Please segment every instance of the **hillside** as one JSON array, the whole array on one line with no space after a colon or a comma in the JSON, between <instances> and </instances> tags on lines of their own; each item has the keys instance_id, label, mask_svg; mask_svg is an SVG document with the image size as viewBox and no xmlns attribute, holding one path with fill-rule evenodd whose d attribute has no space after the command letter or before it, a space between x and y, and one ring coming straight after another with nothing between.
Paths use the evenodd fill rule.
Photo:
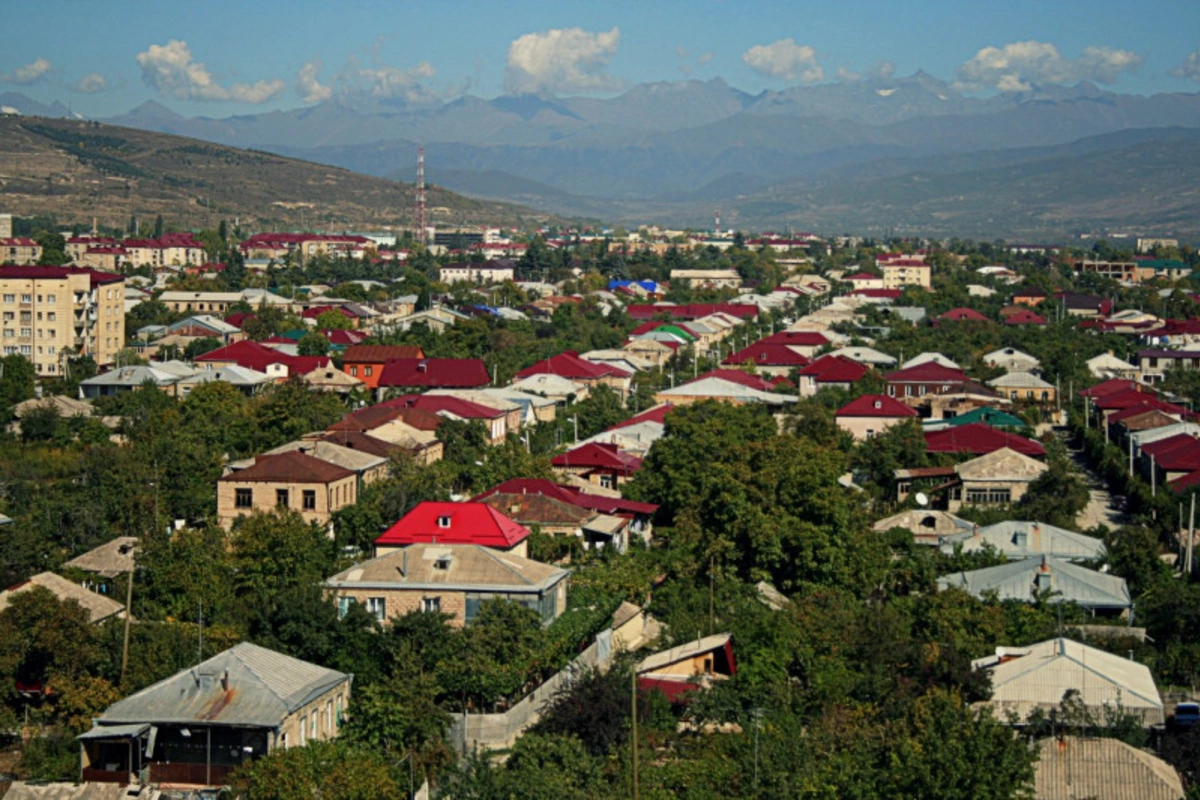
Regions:
<instances>
[{"instance_id":1,"label":"hillside","mask_svg":"<svg viewBox=\"0 0 1200 800\"><path fill-rule=\"evenodd\" d=\"M411 225L415 206L413 185L253 150L245 150L166 134L75 120L0 116L0 209L20 215L51 213L61 220L97 218L102 224L124 225L132 215L151 218L158 213L186 227L208 226L220 218L238 219L263 228L272 226L353 229ZM469 199L432 185L427 192L431 223L444 227L477 223L520 224L546 218L518 206Z\"/></svg>"}]
</instances>

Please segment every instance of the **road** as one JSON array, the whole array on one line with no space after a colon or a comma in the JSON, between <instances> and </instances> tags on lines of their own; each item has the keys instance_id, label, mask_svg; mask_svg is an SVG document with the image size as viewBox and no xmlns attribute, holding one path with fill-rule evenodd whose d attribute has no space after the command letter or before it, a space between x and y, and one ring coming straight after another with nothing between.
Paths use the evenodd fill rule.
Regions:
<instances>
[{"instance_id":1,"label":"road","mask_svg":"<svg viewBox=\"0 0 1200 800\"><path fill-rule=\"evenodd\" d=\"M1098 525L1104 525L1113 530L1127 523L1125 516L1112 508L1112 499L1105 483L1100 476L1090 469L1082 453L1073 453L1071 457L1077 469L1083 476L1088 486L1090 498L1087 506L1078 516L1076 521L1080 530L1087 530Z\"/></svg>"}]
</instances>

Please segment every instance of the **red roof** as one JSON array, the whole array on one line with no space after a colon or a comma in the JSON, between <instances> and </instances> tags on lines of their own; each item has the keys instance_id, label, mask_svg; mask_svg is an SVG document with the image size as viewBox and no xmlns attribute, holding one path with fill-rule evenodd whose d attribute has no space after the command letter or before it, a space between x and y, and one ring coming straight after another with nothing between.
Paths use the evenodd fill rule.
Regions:
<instances>
[{"instance_id":1,"label":"red roof","mask_svg":"<svg viewBox=\"0 0 1200 800\"><path fill-rule=\"evenodd\" d=\"M486 387L490 382L487 367L481 359L400 358L386 361L379 378L379 387L464 388Z\"/></svg>"},{"instance_id":2,"label":"red roof","mask_svg":"<svg viewBox=\"0 0 1200 800\"><path fill-rule=\"evenodd\" d=\"M761 343L790 345L808 347L820 347L830 344L830 340L822 333L814 331L792 331L781 331L770 335L760 340Z\"/></svg>"},{"instance_id":3,"label":"red roof","mask_svg":"<svg viewBox=\"0 0 1200 800\"><path fill-rule=\"evenodd\" d=\"M607 364L593 363L579 357L577 351L566 351L538 362L516 373L518 379L541 374L551 374L574 380L593 380L605 377L625 378L631 376L628 372Z\"/></svg>"},{"instance_id":4,"label":"red roof","mask_svg":"<svg viewBox=\"0 0 1200 800\"><path fill-rule=\"evenodd\" d=\"M731 354L721 362L725 365L739 365L747 363L752 363L758 366L787 367L802 367L811 362L809 358L793 350L786 344L759 341L741 350Z\"/></svg>"},{"instance_id":5,"label":"red roof","mask_svg":"<svg viewBox=\"0 0 1200 800\"><path fill-rule=\"evenodd\" d=\"M664 325L669 324L661 320L650 320L639 324L629 333L630 337L634 337L651 332Z\"/></svg>"},{"instance_id":6,"label":"red roof","mask_svg":"<svg viewBox=\"0 0 1200 800\"><path fill-rule=\"evenodd\" d=\"M413 345L355 345L347 348L342 357L344 363L377 363L381 364L394 359L405 359L422 358L424 354L421 347Z\"/></svg>"},{"instance_id":7,"label":"red roof","mask_svg":"<svg viewBox=\"0 0 1200 800\"><path fill-rule=\"evenodd\" d=\"M1144 388L1134 380L1113 378L1094 385L1087 389L1081 390L1078 394L1082 397L1088 397L1099 398L1122 390ZM1154 390L1148 390L1147 393L1152 394Z\"/></svg>"},{"instance_id":8,"label":"red roof","mask_svg":"<svg viewBox=\"0 0 1200 800\"><path fill-rule=\"evenodd\" d=\"M1174 414L1182 416L1186 414L1186 409L1151 396L1147 394L1147 399L1145 403L1129 407L1111 414L1107 418L1108 423L1112 425L1156 411L1167 414Z\"/></svg>"},{"instance_id":9,"label":"red roof","mask_svg":"<svg viewBox=\"0 0 1200 800\"><path fill-rule=\"evenodd\" d=\"M1094 407L1103 410L1120 410L1144 404L1148 399L1156 397L1151 391L1143 392L1136 389L1124 389L1105 394L1094 399Z\"/></svg>"},{"instance_id":10,"label":"red roof","mask_svg":"<svg viewBox=\"0 0 1200 800\"><path fill-rule=\"evenodd\" d=\"M1156 458L1169 454L1182 448L1187 448L1197 444L1198 440L1194 437L1185 433L1181 433L1143 445L1141 452Z\"/></svg>"},{"instance_id":11,"label":"red roof","mask_svg":"<svg viewBox=\"0 0 1200 800\"><path fill-rule=\"evenodd\" d=\"M854 383L866 375L869 370L867 366L851 359L835 354L829 354L819 358L800 370L799 375L810 377L817 383Z\"/></svg>"},{"instance_id":12,"label":"red roof","mask_svg":"<svg viewBox=\"0 0 1200 800\"><path fill-rule=\"evenodd\" d=\"M413 544L474 544L501 550L509 550L528 537L530 533L526 528L485 503L477 502L421 502L374 541L376 546L398 547Z\"/></svg>"},{"instance_id":13,"label":"red roof","mask_svg":"<svg viewBox=\"0 0 1200 800\"><path fill-rule=\"evenodd\" d=\"M863 271L842 278L841 280L845 282L868 281L880 281L883 279L880 275L870 273Z\"/></svg>"},{"instance_id":14,"label":"red roof","mask_svg":"<svg viewBox=\"0 0 1200 800\"><path fill-rule=\"evenodd\" d=\"M325 330L321 331L322 335L333 345L346 346L356 345L368 338L368 334L363 331L334 329L336 330ZM415 348L419 353L421 349Z\"/></svg>"},{"instance_id":15,"label":"red roof","mask_svg":"<svg viewBox=\"0 0 1200 800\"><path fill-rule=\"evenodd\" d=\"M937 317L938 320L959 321L988 321L988 317L973 309L965 307L959 307L945 312Z\"/></svg>"},{"instance_id":16,"label":"red roof","mask_svg":"<svg viewBox=\"0 0 1200 800\"><path fill-rule=\"evenodd\" d=\"M556 467L566 467L610 470L625 474L631 474L639 469L642 463L640 458L620 451L616 445L591 442L572 449L553 458L552 465Z\"/></svg>"},{"instance_id":17,"label":"red roof","mask_svg":"<svg viewBox=\"0 0 1200 800\"><path fill-rule=\"evenodd\" d=\"M928 451L946 453L967 453L975 455L983 455L1006 447L1024 455L1034 457L1045 457L1045 449L1039 442L1002 431L982 423L969 424L926 433L925 438Z\"/></svg>"},{"instance_id":18,"label":"red roof","mask_svg":"<svg viewBox=\"0 0 1200 800\"><path fill-rule=\"evenodd\" d=\"M271 364L285 364L290 374L307 374L317 369L329 366L331 362L330 358L325 356L292 356L252 340L242 340L197 357L196 362L213 363L234 363L244 368L266 372Z\"/></svg>"},{"instance_id":19,"label":"red roof","mask_svg":"<svg viewBox=\"0 0 1200 800\"><path fill-rule=\"evenodd\" d=\"M89 275L91 286L123 282L125 276L115 273L83 268L73 268L46 266L0 266L0 279L57 280L62 280L72 275Z\"/></svg>"},{"instance_id":20,"label":"red roof","mask_svg":"<svg viewBox=\"0 0 1200 800\"><path fill-rule=\"evenodd\" d=\"M853 296L882 299L899 299L903 291L899 289L858 289L848 293Z\"/></svg>"},{"instance_id":21,"label":"red roof","mask_svg":"<svg viewBox=\"0 0 1200 800\"><path fill-rule=\"evenodd\" d=\"M445 413L464 419L493 419L505 415L505 411L494 408L453 396L445 395L406 395L377 404L374 408L412 408L437 413Z\"/></svg>"},{"instance_id":22,"label":"red roof","mask_svg":"<svg viewBox=\"0 0 1200 800\"><path fill-rule=\"evenodd\" d=\"M957 383L965 383L970 379L962 370L948 367L935 362L931 361L893 372L885 376L886 382L891 383L940 384Z\"/></svg>"},{"instance_id":23,"label":"red roof","mask_svg":"<svg viewBox=\"0 0 1200 800\"><path fill-rule=\"evenodd\" d=\"M1014 326L1029 325L1043 326L1047 324L1046 318L1027 309L1024 309L1007 315L1004 319L1005 324Z\"/></svg>"},{"instance_id":24,"label":"red roof","mask_svg":"<svg viewBox=\"0 0 1200 800\"><path fill-rule=\"evenodd\" d=\"M642 422L651 421L665 424L665 418L669 412L673 410L674 406L670 403L666 403L655 407L632 417L624 421L611 426L607 430L613 430L637 424ZM715 370L712 372L725 372L722 370Z\"/></svg>"},{"instance_id":25,"label":"red roof","mask_svg":"<svg viewBox=\"0 0 1200 800\"><path fill-rule=\"evenodd\" d=\"M658 506L654 504L592 494L571 486L560 484L544 479L525 479L519 478L509 480L475 497L472 501L479 501L496 494L541 494L578 507L601 513L626 516L643 515L652 515L658 510Z\"/></svg>"},{"instance_id":26,"label":"red roof","mask_svg":"<svg viewBox=\"0 0 1200 800\"><path fill-rule=\"evenodd\" d=\"M873 395L864 395L854 400L837 410L834 417L906 418L919 416L915 410L886 395L875 394Z\"/></svg>"},{"instance_id":27,"label":"red roof","mask_svg":"<svg viewBox=\"0 0 1200 800\"><path fill-rule=\"evenodd\" d=\"M325 484L353 476L354 472L298 451L288 451L280 454L258 456L252 466L231 472L219 479L225 482L271 482L309 484Z\"/></svg>"},{"instance_id":28,"label":"red roof","mask_svg":"<svg viewBox=\"0 0 1200 800\"><path fill-rule=\"evenodd\" d=\"M1180 492L1200 486L1200 468L1191 472L1186 475L1169 482L1168 485L1174 491Z\"/></svg>"}]
</instances>

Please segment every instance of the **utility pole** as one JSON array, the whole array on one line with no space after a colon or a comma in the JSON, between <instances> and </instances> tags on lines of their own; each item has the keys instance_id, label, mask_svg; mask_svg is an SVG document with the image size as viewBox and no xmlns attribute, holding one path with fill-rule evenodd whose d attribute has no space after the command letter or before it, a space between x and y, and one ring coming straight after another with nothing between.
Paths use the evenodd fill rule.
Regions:
<instances>
[{"instance_id":1,"label":"utility pole","mask_svg":"<svg viewBox=\"0 0 1200 800\"><path fill-rule=\"evenodd\" d=\"M136 555L135 564L127 574L127 585L124 626L120 685L124 685L127 671L131 625L131 609L134 577L136 568Z\"/></svg>"},{"instance_id":2,"label":"utility pole","mask_svg":"<svg viewBox=\"0 0 1200 800\"><path fill-rule=\"evenodd\" d=\"M710 615L709 635L713 635L715 628L715 594L714 571L714 558L710 555L709 586L709 617Z\"/></svg>"},{"instance_id":3,"label":"utility pole","mask_svg":"<svg viewBox=\"0 0 1200 800\"><path fill-rule=\"evenodd\" d=\"M1186 569L1189 581L1192 575L1193 557L1193 549L1195 534L1195 492L1193 492L1191 498L1191 505L1186 560Z\"/></svg>"}]
</instances>

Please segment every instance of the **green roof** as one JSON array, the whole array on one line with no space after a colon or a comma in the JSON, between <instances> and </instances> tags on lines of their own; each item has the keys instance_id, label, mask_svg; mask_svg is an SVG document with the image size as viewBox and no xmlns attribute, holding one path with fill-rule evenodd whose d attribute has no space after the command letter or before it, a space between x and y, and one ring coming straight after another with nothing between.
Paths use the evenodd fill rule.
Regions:
<instances>
[{"instance_id":1,"label":"green roof","mask_svg":"<svg viewBox=\"0 0 1200 800\"><path fill-rule=\"evenodd\" d=\"M984 406L945 421L951 426L958 426L975 423L982 423L999 428L1026 428L1030 427L1025 421L1011 414L991 407Z\"/></svg>"},{"instance_id":2,"label":"green roof","mask_svg":"<svg viewBox=\"0 0 1200 800\"><path fill-rule=\"evenodd\" d=\"M654 332L666 332L680 337L689 342L695 341L697 337L689 332L675 325L663 325L654 329Z\"/></svg>"}]
</instances>

